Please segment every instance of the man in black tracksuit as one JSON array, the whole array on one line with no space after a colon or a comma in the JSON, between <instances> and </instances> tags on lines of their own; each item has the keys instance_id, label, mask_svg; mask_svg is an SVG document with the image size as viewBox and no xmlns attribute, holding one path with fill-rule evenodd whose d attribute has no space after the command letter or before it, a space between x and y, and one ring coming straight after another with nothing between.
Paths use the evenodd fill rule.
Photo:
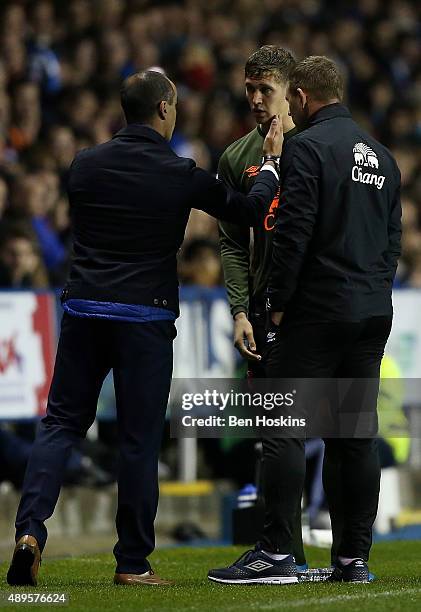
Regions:
<instances>
[{"instance_id":1,"label":"man in black tracksuit","mask_svg":"<svg viewBox=\"0 0 421 612\"><path fill-rule=\"evenodd\" d=\"M285 147L282 174L283 194L275 229L272 269L267 295L267 307L277 328L277 339L267 358L268 377L379 378L380 363L392 323L391 291L400 252L401 223L400 172L389 151L366 133L353 121L347 108L341 104L341 80L335 65L325 58L313 57L300 63L291 76L288 94L291 115L298 126L306 128ZM372 528L377 510L380 473L376 440L369 437L364 439L326 438L324 482L334 529L342 531L337 551L338 560L333 579L366 580ZM266 545L280 551L289 551L290 510L280 506L277 497L283 493L271 486L277 467L290 476L284 490L300 496L305 466L301 440L278 440L265 441L265 497L267 502ZM342 489L338 491L336 483L332 470L339 470ZM339 511L344 513L342 528L334 524Z\"/></svg>"},{"instance_id":2,"label":"man in black tracksuit","mask_svg":"<svg viewBox=\"0 0 421 612\"><path fill-rule=\"evenodd\" d=\"M268 378L340 378L373 379L378 388L380 364L392 322L391 292L399 255L401 230L400 173L391 153L354 123L346 107L341 104L343 85L335 63L325 57L310 57L298 63L291 73L287 93L292 119L301 131L284 145L280 180L283 187L274 233L271 276L266 294L271 323L267 338L266 371ZM369 579L367 562L371 545L372 526L377 512L380 472L376 441L371 437L338 438L326 438L324 481L334 531L336 568L330 580L364 582ZM214 579L223 582L292 582L292 534L297 500L301 498L305 474L304 444L302 440L290 438L266 438L263 442L263 487L266 509L264 536L258 547L228 568L212 571ZM359 402L352 410L361 411Z\"/></svg>"}]
</instances>

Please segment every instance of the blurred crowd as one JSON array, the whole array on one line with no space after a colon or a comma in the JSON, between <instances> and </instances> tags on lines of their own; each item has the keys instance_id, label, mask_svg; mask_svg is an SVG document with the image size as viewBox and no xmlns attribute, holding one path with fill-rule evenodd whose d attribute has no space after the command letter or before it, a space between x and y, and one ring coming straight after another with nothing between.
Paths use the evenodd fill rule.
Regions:
<instances>
[{"instance_id":1,"label":"blurred crowd","mask_svg":"<svg viewBox=\"0 0 421 612\"><path fill-rule=\"evenodd\" d=\"M249 55L262 44L277 44L290 49L298 59L310 54L327 55L339 62L347 78L347 100L356 120L391 149L401 169L404 232L403 253L396 285L421 288L421 2L412 0L0 0L0 288L45 288L62 286L68 270L71 244L66 182L70 164L77 150L106 141L124 124L119 102L119 89L122 79L138 70L160 66L177 84L179 93L178 122L171 145L178 154L192 158L202 167L216 173L219 157L227 145L255 127L244 92L244 64ZM181 282L211 287L222 284L216 222L204 213L193 210L180 260ZM69 459L66 483L109 484L115 476L115 460L101 446L78 448ZM0 477L20 486L34 433L33 423L28 430L0 428L1 466ZM115 447L114 426L100 423L99 437L107 449ZM244 465L247 476L254 471L254 454L249 452L249 462L235 460L230 463ZM211 448L213 467L221 455ZM226 473L226 456L221 463Z\"/></svg>"},{"instance_id":2,"label":"blurred crowd","mask_svg":"<svg viewBox=\"0 0 421 612\"><path fill-rule=\"evenodd\" d=\"M404 252L397 281L400 286L421 287L421 3L416 0L161 0L1 0L0 15L0 287L58 287L63 283L69 264L70 243L68 205L65 189L69 165L77 150L107 140L124 124L119 104L119 86L123 78L138 70L159 66L177 83L179 91L179 114L172 145L179 154L194 158L198 165L215 172L220 155L226 146L255 126L244 96L243 69L248 55L263 44L278 44L289 48L298 59L310 54L328 55L340 63L347 77L347 101L356 119L392 150L401 169L404 231ZM211 286L221 282L216 223L203 213L193 212L180 269L183 281Z\"/></svg>"}]
</instances>

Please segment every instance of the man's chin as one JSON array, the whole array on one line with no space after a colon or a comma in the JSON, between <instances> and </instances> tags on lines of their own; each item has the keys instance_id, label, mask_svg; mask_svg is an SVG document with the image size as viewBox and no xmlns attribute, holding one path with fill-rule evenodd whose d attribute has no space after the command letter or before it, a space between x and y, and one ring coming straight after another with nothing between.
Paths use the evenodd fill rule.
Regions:
<instances>
[{"instance_id":1,"label":"man's chin","mask_svg":"<svg viewBox=\"0 0 421 612\"><path fill-rule=\"evenodd\" d=\"M268 120L268 116L266 112L261 113L257 113L253 112L253 116L257 124L261 125L267 122Z\"/></svg>"},{"instance_id":2,"label":"man's chin","mask_svg":"<svg viewBox=\"0 0 421 612\"><path fill-rule=\"evenodd\" d=\"M270 127L271 119L265 114L261 116L255 116L256 123L263 128L268 128Z\"/></svg>"}]
</instances>

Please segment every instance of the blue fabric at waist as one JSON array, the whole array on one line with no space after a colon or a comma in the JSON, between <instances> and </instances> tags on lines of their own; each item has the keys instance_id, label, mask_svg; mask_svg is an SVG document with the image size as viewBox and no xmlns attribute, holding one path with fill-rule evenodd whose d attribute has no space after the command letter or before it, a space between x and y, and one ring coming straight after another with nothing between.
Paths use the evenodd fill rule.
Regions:
<instances>
[{"instance_id":1,"label":"blue fabric at waist","mask_svg":"<svg viewBox=\"0 0 421 612\"><path fill-rule=\"evenodd\" d=\"M85 318L94 318L132 322L146 322L166 320L174 321L176 317L174 312L162 308L151 306L107 302L79 299L69 299L62 304L64 310L70 315Z\"/></svg>"}]
</instances>

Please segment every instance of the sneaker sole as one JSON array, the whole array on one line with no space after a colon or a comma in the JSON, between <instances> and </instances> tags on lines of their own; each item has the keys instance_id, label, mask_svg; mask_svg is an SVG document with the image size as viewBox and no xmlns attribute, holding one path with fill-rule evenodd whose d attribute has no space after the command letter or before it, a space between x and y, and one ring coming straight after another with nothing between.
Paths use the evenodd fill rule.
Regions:
<instances>
[{"instance_id":1,"label":"sneaker sole","mask_svg":"<svg viewBox=\"0 0 421 612\"><path fill-rule=\"evenodd\" d=\"M276 585L287 584L298 584L298 577L269 577L265 578L243 579L224 579L208 576L209 580L219 583L228 584L272 584Z\"/></svg>"},{"instance_id":2,"label":"sneaker sole","mask_svg":"<svg viewBox=\"0 0 421 612\"><path fill-rule=\"evenodd\" d=\"M37 586L37 581L32 578L31 570L35 557L31 548L23 545L15 554L7 575L7 581L10 586Z\"/></svg>"}]
</instances>

